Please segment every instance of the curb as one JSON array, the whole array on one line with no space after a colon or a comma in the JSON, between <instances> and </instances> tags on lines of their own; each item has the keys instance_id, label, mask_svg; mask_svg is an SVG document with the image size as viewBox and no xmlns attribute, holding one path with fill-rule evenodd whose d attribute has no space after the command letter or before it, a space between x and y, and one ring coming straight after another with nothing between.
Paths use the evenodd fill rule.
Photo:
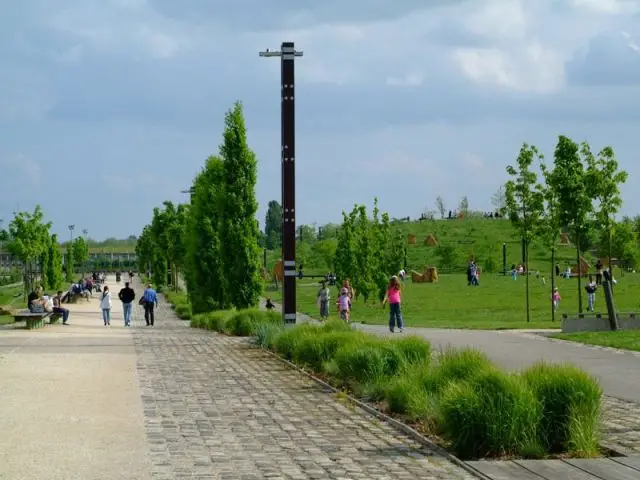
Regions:
<instances>
[{"instance_id":1,"label":"curb","mask_svg":"<svg viewBox=\"0 0 640 480\"><path fill-rule=\"evenodd\" d=\"M385 414L368 404L357 399L350 394L346 394L347 399L368 413L387 423L429 449L445 458L455 465L461 468L467 472L482 480L493 480L455 456L420 433L406 424L399 421ZM283 358L277 354L265 348L253 345L257 348L280 361L292 369L297 371L333 393L337 393L344 394L344 392L337 389L310 373L301 368L297 365Z\"/></svg>"}]
</instances>

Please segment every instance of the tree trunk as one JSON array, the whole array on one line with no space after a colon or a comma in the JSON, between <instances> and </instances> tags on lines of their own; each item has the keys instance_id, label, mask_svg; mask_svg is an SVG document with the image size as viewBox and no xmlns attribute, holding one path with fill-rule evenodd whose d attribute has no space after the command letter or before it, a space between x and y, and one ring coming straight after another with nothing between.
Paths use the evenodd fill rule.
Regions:
<instances>
[{"instance_id":1,"label":"tree trunk","mask_svg":"<svg viewBox=\"0 0 640 480\"><path fill-rule=\"evenodd\" d=\"M580 234L579 230L576 230L576 250L577 254L578 282L578 313L583 313L582 290L582 280L581 261Z\"/></svg>"},{"instance_id":2,"label":"tree trunk","mask_svg":"<svg viewBox=\"0 0 640 480\"><path fill-rule=\"evenodd\" d=\"M528 255L529 245L527 240L525 240L525 246L524 250L525 254L525 286L526 294L525 292L526 306L526 318L528 324L530 321L530 314L529 279L530 275L529 274Z\"/></svg>"},{"instance_id":3,"label":"tree trunk","mask_svg":"<svg viewBox=\"0 0 640 480\"><path fill-rule=\"evenodd\" d=\"M555 247L554 245L551 249L551 297L550 295L551 300L552 318L552 322L555 322L555 310L553 304L553 293L555 289Z\"/></svg>"}]
</instances>

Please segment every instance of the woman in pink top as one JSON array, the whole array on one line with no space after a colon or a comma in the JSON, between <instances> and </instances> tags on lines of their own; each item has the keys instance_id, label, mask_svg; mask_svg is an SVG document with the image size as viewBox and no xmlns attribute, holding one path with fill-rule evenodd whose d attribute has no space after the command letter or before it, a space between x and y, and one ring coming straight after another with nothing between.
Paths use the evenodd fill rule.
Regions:
<instances>
[{"instance_id":1,"label":"woman in pink top","mask_svg":"<svg viewBox=\"0 0 640 480\"><path fill-rule=\"evenodd\" d=\"M390 311L389 327L391 332L393 333L396 325L401 333L404 331L403 320L401 310L401 305L400 282L397 276L392 276L389 283L385 297L383 301L383 308L386 303L389 303Z\"/></svg>"}]
</instances>

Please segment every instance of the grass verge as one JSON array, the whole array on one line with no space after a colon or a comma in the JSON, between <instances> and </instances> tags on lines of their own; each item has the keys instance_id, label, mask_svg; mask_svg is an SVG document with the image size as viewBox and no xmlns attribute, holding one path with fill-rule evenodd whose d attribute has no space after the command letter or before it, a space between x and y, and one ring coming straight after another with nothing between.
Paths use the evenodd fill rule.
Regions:
<instances>
[{"instance_id":1,"label":"grass verge","mask_svg":"<svg viewBox=\"0 0 640 480\"><path fill-rule=\"evenodd\" d=\"M640 330L625 330L623 331L584 332L562 334L564 333L553 334L551 338L556 338L576 342L634 351L640 351Z\"/></svg>"},{"instance_id":2,"label":"grass verge","mask_svg":"<svg viewBox=\"0 0 640 480\"><path fill-rule=\"evenodd\" d=\"M280 316L267 311L249 310L216 312L194 316L190 326L243 336L254 336L257 344L310 371L335 387L349 391L383 411L395 415L463 459L484 458L540 458L556 456L591 457L600 455L598 432L602 392L596 380L577 368L569 365L549 365L541 362L519 373L506 373L490 362L484 354L472 349L452 349L432 353L429 343L418 337L405 336L388 339L353 330L342 322L335 320L321 325L304 324L286 328L281 324Z\"/></svg>"}]
</instances>

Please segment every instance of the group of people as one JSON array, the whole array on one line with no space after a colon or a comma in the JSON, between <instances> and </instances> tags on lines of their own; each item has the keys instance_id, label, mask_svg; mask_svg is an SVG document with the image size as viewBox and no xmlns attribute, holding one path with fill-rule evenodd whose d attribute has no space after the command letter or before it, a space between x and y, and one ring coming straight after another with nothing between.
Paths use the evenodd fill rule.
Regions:
<instances>
[{"instance_id":1,"label":"group of people","mask_svg":"<svg viewBox=\"0 0 640 480\"><path fill-rule=\"evenodd\" d=\"M389 330L393 333L397 327L400 332L404 332L404 326L401 308L401 289L402 283L399 276L395 275L390 278L382 304L383 308L388 304L389 306ZM340 319L348 323L350 320L354 290L347 278L343 282L336 304L337 309ZM331 293L326 281L323 281L317 293L317 305L320 311L320 315L322 322L328 319L330 312Z\"/></svg>"},{"instance_id":2,"label":"group of people","mask_svg":"<svg viewBox=\"0 0 640 480\"><path fill-rule=\"evenodd\" d=\"M158 304L158 296L150 283L148 285L138 303L144 307L144 316L147 326L153 327L155 323L155 308ZM122 303L123 307L124 327L131 327L133 303L136 297L135 291L130 286L130 282L125 282L125 286L118 292L118 298ZM100 308L102 312L102 316L105 328L111 326L111 312L113 303L111 291L107 285L105 285L100 300Z\"/></svg>"},{"instance_id":3,"label":"group of people","mask_svg":"<svg viewBox=\"0 0 640 480\"><path fill-rule=\"evenodd\" d=\"M41 287L36 287L28 296L27 307L31 313L51 312L62 317L63 325L69 325L70 310L61 306L65 298L72 292L88 292L87 283L76 282L70 291L63 295L63 291L58 291L56 296L52 297L45 293ZM144 308L144 316L147 326L153 327L155 322L155 308L158 304L158 295L149 283L138 303ZM133 301L136 297L135 291L131 288L130 283L126 282L124 287L118 293L118 299L123 303L124 327L131 327ZM104 285L101 290L99 307L102 313L103 324L108 328L111 324L111 312L113 304L112 294L108 286ZM83 290L78 290L81 284Z\"/></svg>"}]
</instances>

